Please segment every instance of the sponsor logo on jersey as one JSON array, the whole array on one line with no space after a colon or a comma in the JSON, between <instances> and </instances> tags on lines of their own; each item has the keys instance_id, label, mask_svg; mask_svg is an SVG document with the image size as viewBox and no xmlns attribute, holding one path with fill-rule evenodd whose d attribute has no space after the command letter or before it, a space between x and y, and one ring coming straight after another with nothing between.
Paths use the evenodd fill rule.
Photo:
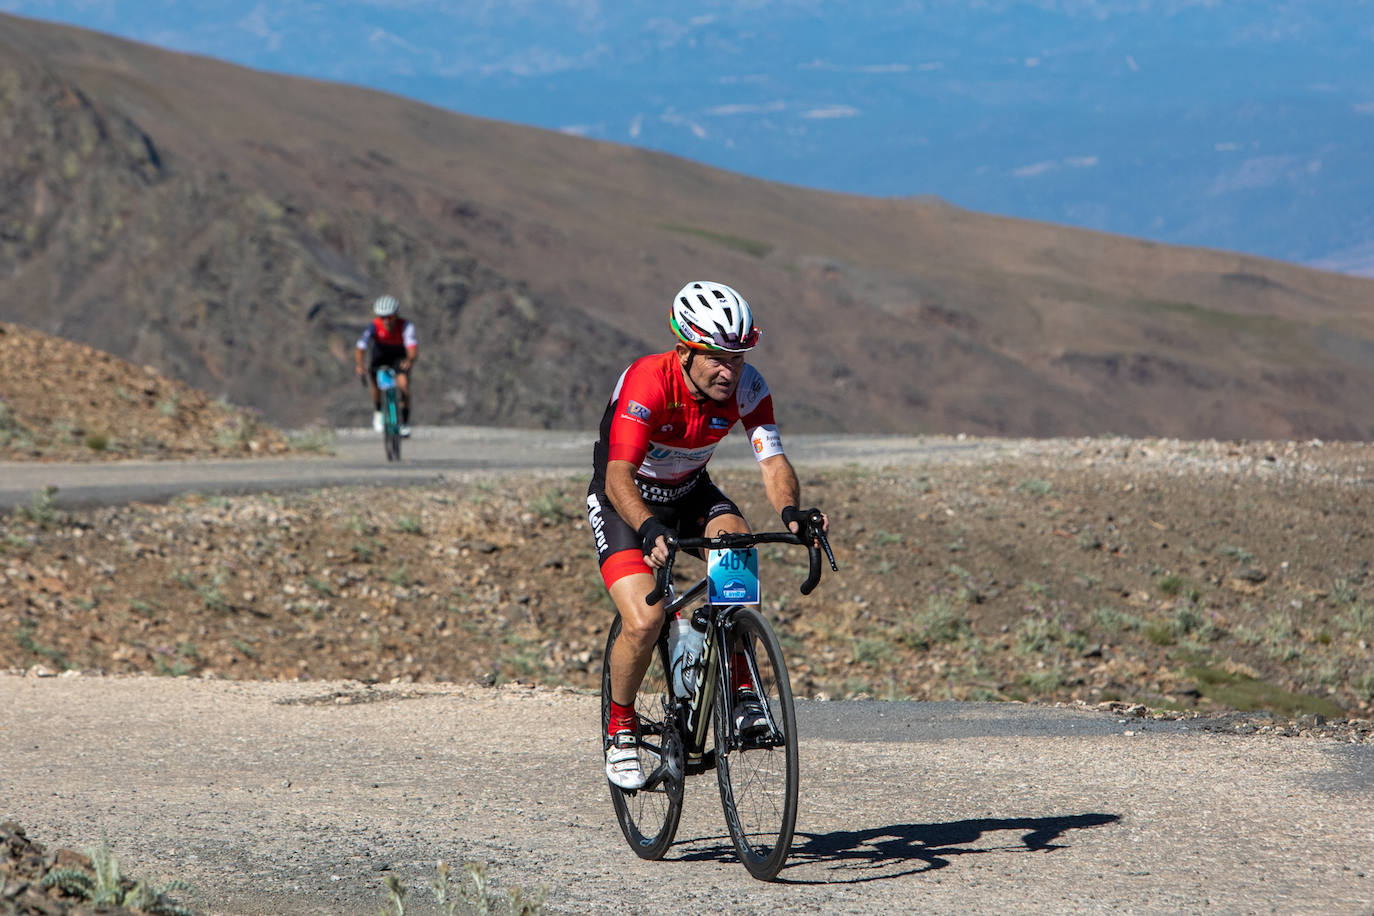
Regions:
<instances>
[{"instance_id":1,"label":"sponsor logo on jersey","mask_svg":"<svg viewBox=\"0 0 1374 916\"><path fill-rule=\"evenodd\" d=\"M625 409L626 415L644 422L648 421L651 415L650 409L632 399L629 399Z\"/></svg>"},{"instance_id":2,"label":"sponsor logo on jersey","mask_svg":"<svg viewBox=\"0 0 1374 916\"><path fill-rule=\"evenodd\" d=\"M753 440L753 447L756 454L762 452L764 444L761 438L755 437Z\"/></svg>"},{"instance_id":3,"label":"sponsor logo on jersey","mask_svg":"<svg viewBox=\"0 0 1374 916\"><path fill-rule=\"evenodd\" d=\"M635 479L642 497L647 501L662 503L673 502L689 493L696 485L700 479L700 475L694 475L688 482L674 486L665 486L637 478Z\"/></svg>"},{"instance_id":4,"label":"sponsor logo on jersey","mask_svg":"<svg viewBox=\"0 0 1374 916\"><path fill-rule=\"evenodd\" d=\"M711 417L708 424L711 429L728 429L730 425L730 419L723 417Z\"/></svg>"},{"instance_id":5,"label":"sponsor logo on jersey","mask_svg":"<svg viewBox=\"0 0 1374 916\"><path fill-rule=\"evenodd\" d=\"M651 443L646 455L647 458L656 461L662 461L677 460L691 462L704 462L714 453L715 445L697 449L680 449Z\"/></svg>"}]
</instances>

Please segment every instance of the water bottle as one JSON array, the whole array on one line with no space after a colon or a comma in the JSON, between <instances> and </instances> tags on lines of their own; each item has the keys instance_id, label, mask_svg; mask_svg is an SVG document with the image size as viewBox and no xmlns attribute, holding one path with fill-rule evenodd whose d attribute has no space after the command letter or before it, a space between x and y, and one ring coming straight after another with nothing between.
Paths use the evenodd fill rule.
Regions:
<instances>
[{"instance_id":1,"label":"water bottle","mask_svg":"<svg viewBox=\"0 0 1374 916\"><path fill-rule=\"evenodd\" d=\"M677 615L670 625L668 639L671 673L675 695L681 698L691 698L695 693L698 675L703 657L705 632L694 627L690 618Z\"/></svg>"}]
</instances>

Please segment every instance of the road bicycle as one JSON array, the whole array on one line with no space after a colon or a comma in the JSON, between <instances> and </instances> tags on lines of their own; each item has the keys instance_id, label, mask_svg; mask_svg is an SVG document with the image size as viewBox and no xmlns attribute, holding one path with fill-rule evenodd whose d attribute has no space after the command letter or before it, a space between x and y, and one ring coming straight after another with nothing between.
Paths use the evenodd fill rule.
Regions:
<instances>
[{"instance_id":1,"label":"road bicycle","mask_svg":"<svg viewBox=\"0 0 1374 916\"><path fill-rule=\"evenodd\" d=\"M669 538L669 561L659 570L654 591L645 599L650 606L663 598L666 618L635 701L638 722L640 763L648 777L640 789L623 790L607 780L619 825L633 852L645 859L660 859L674 840L682 808L685 778L715 768L726 824L738 857L756 879L774 879L790 852L797 811L798 757L794 702L780 645L766 617L759 610L758 543L798 544L809 549L809 570L800 592L810 594L820 580L822 548L832 570L838 570L818 510L810 510L798 533L724 534L707 538ZM689 615L706 636L694 688L687 697L676 695L667 635L675 614ZM671 569L677 550L706 550L707 574L679 596L672 584ZM767 726L742 731L733 711L738 693L750 689L756 694ZM602 675L601 720L603 737L610 717L610 657L623 623L617 613L607 638Z\"/></svg>"},{"instance_id":2,"label":"road bicycle","mask_svg":"<svg viewBox=\"0 0 1374 916\"><path fill-rule=\"evenodd\" d=\"M377 386L383 397L382 409L384 448L388 461L399 461L401 457L401 445L402 441L400 411L400 394L395 370L389 366L381 366L376 371Z\"/></svg>"}]
</instances>

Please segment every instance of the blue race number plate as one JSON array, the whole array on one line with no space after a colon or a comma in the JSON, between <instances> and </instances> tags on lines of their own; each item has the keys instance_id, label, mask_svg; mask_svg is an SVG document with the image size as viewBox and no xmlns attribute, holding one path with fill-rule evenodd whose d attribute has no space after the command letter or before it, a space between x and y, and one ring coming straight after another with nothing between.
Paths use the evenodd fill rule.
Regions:
<instances>
[{"instance_id":1,"label":"blue race number plate","mask_svg":"<svg viewBox=\"0 0 1374 916\"><path fill-rule=\"evenodd\" d=\"M753 548L739 549L713 550L708 552L708 600L713 604L758 605L760 601L759 568L758 551Z\"/></svg>"}]
</instances>

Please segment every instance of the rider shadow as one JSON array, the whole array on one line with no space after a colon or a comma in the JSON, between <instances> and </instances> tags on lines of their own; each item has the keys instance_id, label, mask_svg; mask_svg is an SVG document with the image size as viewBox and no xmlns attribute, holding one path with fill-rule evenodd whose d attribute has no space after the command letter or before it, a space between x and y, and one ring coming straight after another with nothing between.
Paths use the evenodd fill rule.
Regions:
<instances>
[{"instance_id":1,"label":"rider shadow","mask_svg":"<svg viewBox=\"0 0 1374 916\"><path fill-rule=\"evenodd\" d=\"M946 868L956 856L1004 852L1037 852L1066 848L1068 844L1054 842L1069 831L1108 825L1120 821L1120 814L1088 813L1079 815L1033 818L983 818L933 824L903 824L860 830L835 831L819 835L797 832L785 870L776 880L780 883L807 884L859 883L902 877ZM846 878L788 879L786 870L803 864L848 865L875 872ZM683 861L733 860L736 852L726 837L723 845L687 852L681 857ZM973 844L998 831L1020 831L1019 842L977 847Z\"/></svg>"}]
</instances>

